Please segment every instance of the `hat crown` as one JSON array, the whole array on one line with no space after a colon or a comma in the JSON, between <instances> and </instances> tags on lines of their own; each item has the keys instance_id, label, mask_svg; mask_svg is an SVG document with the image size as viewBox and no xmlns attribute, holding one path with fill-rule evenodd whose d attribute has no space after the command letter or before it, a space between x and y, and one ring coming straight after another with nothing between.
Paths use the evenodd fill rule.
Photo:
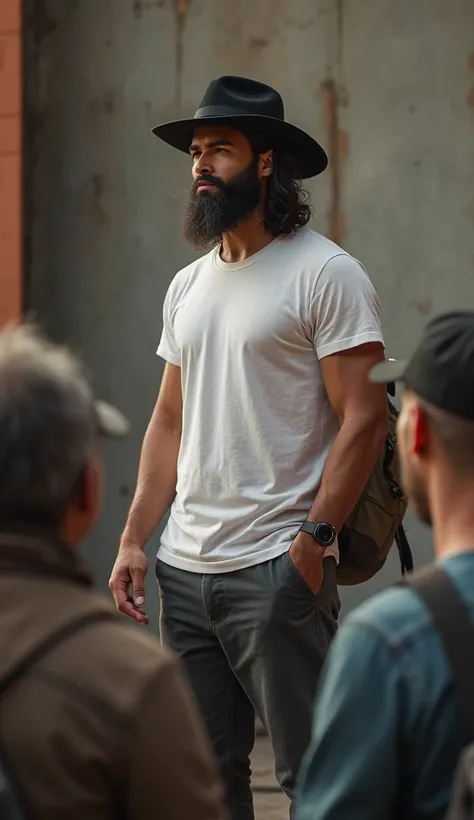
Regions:
<instances>
[{"instance_id":1,"label":"hat crown","mask_svg":"<svg viewBox=\"0 0 474 820\"><path fill-rule=\"evenodd\" d=\"M324 171L328 163L327 155L319 143L301 128L285 121L284 106L281 95L269 85L247 78L229 75L225 75L210 82L198 109L192 117L160 124L152 129L154 134L168 144L187 154L197 127L206 126L210 123L219 126L230 126L241 132L250 139L258 138L260 146L265 143L265 147L288 152L295 160L295 176L304 179L318 175Z\"/></svg>"},{"instance_id":2,"label":"hat crown","mask_svg":"<svg viewBox=\"0 0 474 820\"><path fill-rule=\"evenodd\" d=\"M284 105L281 95L273 88L263 83L247 78L227 75L213 80L208 87L196 113L196 117L204 115L203 109L213 109L217 112L217 108L233 109L239 114L263 115L269 117L284 120Z\"/></svg>"}]
</instances>

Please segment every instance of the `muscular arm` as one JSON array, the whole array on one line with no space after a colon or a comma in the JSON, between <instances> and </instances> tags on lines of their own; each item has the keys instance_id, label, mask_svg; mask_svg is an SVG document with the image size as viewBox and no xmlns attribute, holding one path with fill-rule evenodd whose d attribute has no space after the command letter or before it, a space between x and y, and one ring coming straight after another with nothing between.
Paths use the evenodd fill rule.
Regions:
<instances>
[{"instance_id":1,"label":"muscular arm","mask_svg":"<svg viewBox=\"0 0 474 820\"><path fill-rule=\"evenodd\" d=\"M368 371L384 359L383 346L379 343L368 343L321 359L321 368L328 398L338 417L341 426L327 458L319 490L309 516L312 521L328 521L339 532L358 500L379 455L387 434L388 416L386 391L383 386L369 384Z\"/></svg>"},{"instance_id":2,"label":"muscular arm","mask_svg":"<svg viewBox=\"0 0 474 820\"><path fill-rule=\"evenodd\" d=\"M148 562L143 549L173 500L176 489L178 454L181 440L182 412L181 368L168 363L165 368L158 399L143 442L138 473L137 486L121 541L117 557L109 583L117 608L140 623L147 624L148 619L143 608L145 601L145 578ZM129 585L133 585L133 597L128 594Z\"/></svg>"},{"instance_id":3,"label":"muscular arm","mask_svg":"<svg viewBox=\"0 0 474 820\"><path fill-rule=\"evenodd\" d=\"M340 422L340 429L328 455L317 495L308 516L310 520L330 523L339 532L359 498L382 448L387 433L388 421L388 408L385 388L368 382L368 372L374 365L383 360L383 345L378 342L372 342L330 355L320 361L327 394ZM325 549L318 546L311 535L300 531L292 544L290 554L293 561L314 593L320 588L323 578L323 560Z\"/></svg>"},{"instance_id":4,"label":"muscular arm","mask_svg":"<svg viewBox=\"0 0 474 820\"><path fill-rule=\"evenodd\" d=\"M177 462L181 438L182 414L181 368L168 363L165 368L159 395L142 446L136 490L122 538L122 543L135 545L143 549L171 503L175 495L177 474Z\"/></svg>"}]
</instances>

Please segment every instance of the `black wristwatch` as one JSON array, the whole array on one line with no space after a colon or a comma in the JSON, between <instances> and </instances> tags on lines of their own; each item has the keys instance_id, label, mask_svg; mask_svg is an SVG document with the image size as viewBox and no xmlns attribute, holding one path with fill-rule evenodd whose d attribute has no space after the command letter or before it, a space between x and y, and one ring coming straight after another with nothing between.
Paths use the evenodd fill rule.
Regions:
<instances>
[{"instance_id":1,"label":"black wristwatch","mask_svg":"<svg viewBox=\"0 0 474 820\"><path fill-rule=\"evenodd\" d=\"M323 547L329 547L335 542L337 534L335 528L327 522L314 522L307 520L301 526L300 531L310 534L319 545Z\"/></svg>"}]
</instances>

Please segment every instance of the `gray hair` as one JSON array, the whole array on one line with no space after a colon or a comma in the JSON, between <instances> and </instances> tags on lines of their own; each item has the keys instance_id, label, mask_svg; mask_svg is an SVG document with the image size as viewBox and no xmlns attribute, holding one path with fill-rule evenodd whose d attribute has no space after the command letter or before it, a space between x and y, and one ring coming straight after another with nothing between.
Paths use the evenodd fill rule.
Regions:
<instances>
[{"instance_id":1,"label":"gray hair","mask_svg":"<svg viewBox=\"0 0 474 820\"><path fill-rule=\"evenodd\" d=\"M23 523L53 528L58 526L70 502L75 485L86 466L95 456L97 441L97 431L94 421L93 394L80 362L69 350L48 341L32 326L24 325L17 327L8 327L0 333L0 530L3 521Z\"/></svg>"}]
</instances>

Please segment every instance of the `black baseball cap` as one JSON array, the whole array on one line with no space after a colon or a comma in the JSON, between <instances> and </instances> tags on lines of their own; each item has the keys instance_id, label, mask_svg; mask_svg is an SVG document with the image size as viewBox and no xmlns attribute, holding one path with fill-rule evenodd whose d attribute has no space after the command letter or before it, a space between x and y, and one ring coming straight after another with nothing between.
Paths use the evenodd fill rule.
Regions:
<instances>
[{"instance_id":1,"label":"black baseball cap","mask_svg":"<svg viewBox=\"0 0 474 820\"><path fill-rule=\"evenodd\" d=\"M420 398L433 405L468 421L474 421L474 311L460 311L440 315L429 322L415 351L410 359L402 361L387 361L376 366L369 372L369 380L373 383L387 383L400 381L415 392Z\"/></svg>"}]
</instances>

